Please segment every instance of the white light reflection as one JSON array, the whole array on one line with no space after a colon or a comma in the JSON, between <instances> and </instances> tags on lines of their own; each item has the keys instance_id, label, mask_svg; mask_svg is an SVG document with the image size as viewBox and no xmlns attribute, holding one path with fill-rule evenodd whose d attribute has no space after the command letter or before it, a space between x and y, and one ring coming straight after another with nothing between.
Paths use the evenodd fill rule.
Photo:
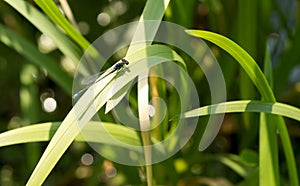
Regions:
<instances>
[{"instance_id":1,"label":"white light reflection","mask_svg":"<svg viewBox=\"0 0 300 186\"><path fill-rule=\"evenodd\" d=\"M43 102L43 107L46 112L51 112L55 111L57 107L57 103L55 99L50 97L46 98Z\"/></svg>"},{"instance_id":2,"label":"white light reflection","mask_svg":"<svg viewBox=\"0 0 300 186\"><path fill-rule=\"evenodd\" d=\"M76 70L76 66L74 62L69 58L65 56L62 56L61 60L60 61L61 65L69 74L74 75L74 74Z\"/></svg>"},{"instance_id":3,"label":"white light reflection","mask_svg":"<svg viewBox=\"0 0 300 186\"><path fill-rule=\"evenodd\" d=\"M87 153L85 153L81 158L81 160L82 164L88 166L93 164L94 160L93 156L91 154Z\"/></svg>"},{"instance_id":4,"label":"white light reflection","mask_svg":"<svg viewBox=\"0 0 300 186\"><path fill-rule=\"evenodd\" d=\"M149 116L152 117L155 115L155 107L153 105L149 105Z\"/></svg>"},{"instance_id":5,"label":"white light reflection","mask_svg":"<svg viewBox=\"0 0 300 186\"><path fill-rule=\"evenodd\" d=\"M38 47L40 51L44 53L48 53L56 49L57 48L55 44L51 38L44 34L43 34L39 37L38 42Z\"/></svg>"},{"instance_id":6,"label":"white light reflection","mask_svg":"<svg viewBox=\"0 0 300 186\"><path fill-rule=\"evenodd\" d=\"M97 21L99 25L104 26L106 26L110 23L111 19L110 15L106 13L100 13L97 17Z\"/></svg>"}]
</instances>

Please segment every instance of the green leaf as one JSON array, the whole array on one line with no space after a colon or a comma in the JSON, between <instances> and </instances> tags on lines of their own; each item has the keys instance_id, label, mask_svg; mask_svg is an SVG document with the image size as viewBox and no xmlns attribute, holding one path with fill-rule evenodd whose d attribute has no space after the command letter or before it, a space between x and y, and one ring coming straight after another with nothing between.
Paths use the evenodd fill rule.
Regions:
<instances>
[{"instance_id":1,"label":"green leaf","mask_svg":"<svg viewBox=\"0 0 300 186\"><path fill-rule=\"evenodd\" d=\"M111 135L118 139L127 144L138 146L141 145L139 137L135 131L128 128L124 126L112 123L98 122L91 122L85 127L85 134L84 138L79 135L75 138L75 141L80 142L88 142L103 143L111 145L122 145L122 143L116 143L107 140L107 135ZM22 143L39 142L49 141L53 136L55 132L60 126L61 122L46 122L48 123L35 124L11 130L0 134L0 147L18 144ZM105 127L99 127L99 125L103 125ZM129 147L124 145L127 149ZM97 138L94 136L98 136Z\"/></svg>"},{"instance_id":2,"label":"green leaf","mask_svg":"<svg viewBox=\"0 0 300 186\"><path fill-rule=\"evenodd\" d=\"M265 53L264 68L264 73L272 89L273 85L273 71L271 59L270 48L267 43L266 46Z\"/></svg>"},{"instance_id":3,"label":"green leaf","mask_svg":"<svg viewBox=\"0 0 300 186\"><path fill-rule=\"evenodd\" d=\"M300 109L283 103L275 102L256 101L250 100L243 100L239 101L232 101L223 103L215 104L194 109L185 113L180 117L185 118L187 118L203 116L214 114L230 113L245 112L255 112L260 113L260 112L283 116L289 118L294 119L298 121L300 121Z\"/></svg>"},{"instance_id":4,"label":"green leaf","mask_svg":"<svg viewBox=\"0 0 300 186\"><path fill-rule=\"evenodd\" d=\"M237 9L237 43L244 49L252 56L256 59L257 47L257 35L258 35L256 31L258 26L257 12L258 6L257 0L252 0L250 1L239 1ZM243 120L242 124L241 129L245 129L240 132L241 141L238 147L243 148L254 142L254 138L249 136L254 136L253 133L256 133L259 125L256 121L252 114L248 113L249 114L243 114ZM239 69L239 75L238 82L239 80L240 99L253 99L257 96L257 92L255 87L246 73L243 69ZM231 78L234 78L234 74Z\"/></svg>"},{"instance_id":5,"label":"green leaf","mask_svg":"<svg viewBox=\"0 0 300 186\"><path fill-rule=\"evenodd\" d=\"M46 13L53 22L59 26L75 41L85 50L90 46L90 43L74 28L71 24L62 14L52 0L35 0L35 1L40 8Z\"/></svg>"},{"instance_id":6,"label":"green leaf","mask_svg":"<svg viewBox=\"0 0 300 186\"><path fill-rule=\"evenodd\" d=\"M260 185L271 184L269 185L279 186L280 184L279 170L278 149L278 143L276 139L277 138L276 129L276 118L275 118L270 115L263 113L260 114L259 129L259 181Z\"/></svg>"},{"instance_id":7,"label":"green leaf","mask_svg":"<svg viewBox=\"0 0 300 186\"><path fill-rule=\"evenodd\" d=\"M62 155L79 133L81 128L83 128L86 124L103 105L116 93L124 86L141 73L147 69L157 64L167 61L174 60L178 58L180 59L178 55L168 47L165 46L165 51L158 57L161 54L155 54L158 56L147 56L153 50L154 50L159 46L153 45L140 50L141 54L145 54L146 56L136 55L129 56L125 58L132 62L128 67L128 72L116 74L118 73L111 74L102 80L96 83L85 92L65 118L64 120L54 135L36 167L26 185L41 185ZM141 60L147 57L147 61ZM136 57L140 56L140 58Z\"/></svg>"},{"instance_id":8,"label":"green leaf","mask_svg":"<svg viewBox=\"0 0 300 186\"><path fill-rule=\"evenodd\" d=\"M81 49L77 46L65 35L44 15L34 7L32 5L25 1L13 0L3 0L6 2L15 9L21 14L38 29L43 33L52 39L53 41L57 46L66 56L70 58L75 65L77 65L82 55L82 53Z\"/></svg>"},{"instance_id":9,"label":"green leaf","mask_svg":"<svg viewBox=\"0 0 300 186\"><path fill-rule=\"evenodd\" d=\"M147 46L151 45L152 42L155 36L160 24L166 9L170 1L171 0L163 0L159 1L155 0L148 0L141 16L137 27L136 32L140 32L143 34L135 34L132 39L131 43L127 52L126 57ZM144 147L151 145L151 131L143 131L143 129L150 128L150 120L148 112L147 112L149 104L149 96L148 92L149 88L148 78L146 78L149 72L148 69L142 72L138 77L139 79L137 84L138 88L137 92L138 94L138 108L140 127L142 129L141 134ZM146 177L148 185L153 185L152 164L152 148L145 148L144 151L145 151L146 171ZM155 20L154 24L149 25L144 22L150 20ZM117 104L121 97L114 100L111 105ZM134 43L139 40L141 42ZM141 40L142 37L145 40ZM128 83L132 85L132 82ZM105 109L109 111L109 108Z\"/></svg>"},{"instance_id":10,"label":"green leaf","mask_svg":"<svg viewBox=\"0 0 300 186\"><path fill-rule=\"evenodd\" d=\"M279 168L278 151L278 147L276 127L276 118L270 115L265 113L260 113L259 130L259 177L260 175L259 181L260 185L270 184L275 186L275 185L279 186L280 184ZM272 82L272 71L271 60L268 45L266 48L264 66L264 71L268 82ZM264 98L261 99L264 100Z\"/></svg>"},{"instance_id":11,"label":"green leaf","mask_svg":"<svg viewBox=\"0 0 300 186\"><path fill-rule=\"evenodd\" d=\"M257 166L259 162L258 163L259 159L258 161L258 156L257 152L254 151L249 149L245 149L240 153L240 157L242 161L246 164L250 166Z\"/></svg>"},{"instance_id":12,"label":"green leaf","mask_svg":"<svg viewBox=\"0 0 300 186\"><path fill-rule=\"evenodd\" d=\"M50 78L63 88L65 90L69 93L73 92L72 91L72 79L68 74L68 73L62 70L58 62L53 59L49 56L41 53L37 49L33 44L26 40L22 37L14 33L8 29L1 25L0 26L0 39L3 43L12 48L29 60L31 62L35 64L41 68L45 68L49 74Z\"/></svg>"},{"instance_id":13,"label":"green leaf","mask_svg":"<svg viewBox=\"0 0 300 186\"><path fill-rule=\"evenodd\" d=\"M218 34L206 31L196 30L187 30L186 32L191 35L194 36L205 39L217 45L223 49L236 59L251 79L258 89L266 101L275 101L275 98L271 89L264 75L259 67L252 57L244 50L238 45L229 39L225 37Z\"/></svg>"},{"instance_id":14,"label":"green leaf","mask_svg":"<svg viewBox=\"0 0 300 186\"><path fill-rule=\"evenodd\" d=\"M196 30L187 30L186 32L191 35L198 37L203 38L217 45L223 49L236 59L248 75L252 81L259 91L262 96L264 101L277 102L271 88L268 83L266 78L259 67L250 55L238 45L229 39L225 37L218 34L206 31ZM283 146L284 151L287 162L288 171L290 179L292 185L299 185L298 175L294 156L292 147L287 129L284 121L282 117L278 116L274 116L274 121L276 120L278 132L284 145ZM267 157L269 155L273 157L262 163L266 164L260 166L269 167L271 170L273 167L272 163L276 163L273 160L277 159L278 154L264 154L259 155ZM276 131L269 129L264 131L264 133L259 135L269 136L268 142L277 141L276 135L268 135ZM260 177L268 177L271 179L269 175L260 175ZM268 152L268 153L277 151L273 149ZM269 145L268 147L273 148L273 145ZM275 179L276 174L271 176ZM270 123L267 124L270 125Z\"/></svg>"},{"instance_id":15,"label":"green leaf","mask_svg":"<svg viewBox=\"0 0 300 186\"><path fill-rule=\"evenodd\" d=\"M52 0L35 0L35 1L40 8L47 14L52 21L63 29L78 45L80 45L85 52L85 55L89 55L94 59L97 61L103 61L103 59L98 52L94 47L94 46L89 43L72 25L62 14L58 8L54 3Z\"/></svg>"}]
</instances>

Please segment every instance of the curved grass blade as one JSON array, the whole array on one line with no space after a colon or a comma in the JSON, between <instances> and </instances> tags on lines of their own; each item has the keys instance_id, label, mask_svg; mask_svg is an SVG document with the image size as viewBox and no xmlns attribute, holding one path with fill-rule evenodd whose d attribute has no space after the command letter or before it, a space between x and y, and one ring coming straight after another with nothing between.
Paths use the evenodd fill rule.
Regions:
<instances>
[{"instance_id":1,"label":"curved grass blade","mask_svg":"<svg viewBox=\"0 0 300 186\"><path fill-rule=\"evenodd\" d=\"M171 61L175 59L179 55L165 55L170 58L162 58L154 57L147 56L147 52L144 52L145 56L140 55L138 59L134 54L132 56L128 56L126 59L131 62L128 66L129 72L118 76L114 78L116 74L111 74L102 80L96 83L90 88L85 92L65 118L64 120L54 135L36 167L28 181L26 185L41 185L44 181L48 175L65 151L79 133L80 131L96 112L116 93L124 86L138 75L147 69L157 64L167 61ZM148 47L141 49L149 51L154 50L156 46ZM149 60L147 64L146 61L142 61L138 62L132 59L139 60L148 57ZM175 53L169 48L165 47L169 49L169 53L171 54ZM98 89L93 91L93 88Z\"/></svg>"},{"instance_id":2,"label":"curved grass blade","mask_svg":"<svg viewBox=\"0 0 300 186\"><path fill-rule=\"evenodd\" d=\"M186 32L191 35L194 36L207 40L217 45L223 49L235 58L246 72L260 92L263 97L264 97L266 101L275 101L275 98L271 89L263 73L252 57L244 50L234 42L227 38L218 34L206 31L196 30L187 30Z\"/></svg>"},{"instance_id":3,"label":"curved grass blade","mask_svg":"<svg viewBox=\"0 0 300 186\"><path fill-rule=\"evenodd\" d=\"M15 9L21 14L38 29L43 33L50 37L57 46L66 56L70 58L75 65L77 65L82 55L82 52L80 48L76 45L65 35L59 30L57 28L49 19L29 3L25 1L13 0L3 0Z\"/></svg>"},{"instance_id":4,"label":"curved grass blade","mask_svg":"<svg viewBox=\"0 0 300 186\"><path fill-rule=\"evenodd\" d=\"M87 40L78 32L76 28L74 28L70 22L65 18L59 10L58 8L52 0L35 0L35 1L40 8L46 13L53 22L61 27L78 45L82 47L82 48L86 53L86 55L89 55L94 59L99 62L99 61L103 61L102 57L94 47L90 44L88 40Z\"/></svg>"},{"instance_id":5,"label":"curved grass blade","mask_svg":"<svg viewBox=\"0 0 300 186\"><path fill-rule=\"evenodd\" d=\"M90 43L75 29L72 25L62 14L52 0L35 0L35 1L40 8L47 14L52 21L58 25L77 43L85 50L90 46Z\"/></svg>"},{"instance_id":6,"label":"curved grass blade","mask_svg":"<svg viewBox=\"0 0 300 186\"><path fill-rule=\"evenodd\" d=\"M108 133L118 139L128 144L133 145L139 146L141 145L139 137L135 131L130 129L127 127L113 123L97 122L92 122L91 120L85 129L86 134L84 138L79 135L75 138L75 141L80 142L88 142L103 143L113 145L121 145L119 144L115 144L110 141L106 140ZM49 141L53 136L55 132L60 126L61 122L46 122L48 123L35 124L15 129L6 132L0 133L0 147L24 143ZM97 127L99 125L103 125L103 128ZM95 136L99 136L96 139ZM127 148L129 146L124 146Z\"/></svg>"},{"instance_id":7,"label":"curved grass blade","mask_svg":"<svg viewBox=\"0 0 300 186\"><path fill-rule=\"evenodd\" d=\"M225 37L218 34L206 31L196 30L187 30L186 32L191 35L205 39L217 45L223 49L235 58L246 72L250 78L261 94L264 101L277 102L271 88L268 83L266 78L252 57L248 53L235 43L229 39ZM299 185L299 181L298 176L295 160L292 147L287 129L284 121L282 117L278 116L274 116L274 121L276 120L278 132L284 145L283 146L285 157L287 161L287 166L290 179L292 185ZM260 153L260 159L265 159L264 165L259 165L270 170L272 170L274 163L278 162L277 155ZM267 171L262 174L260 174L260 178L263 178L265 180L272 180L272 182L278 182L272 178L276 178L276 172L275 170L271 176L271 171ZM270 137L267 141L271 143L276 140L275 135L269 136L267 133L274 133L273 129L269 129L264 131L262 135ZM272 144L268 144L269 149L270 147L270 152L275 152L276 150ZM264 184L269 184L268 181ZM270 157L271 155L271 159L266 157ZM275 184L280 184L279 182Z\"/></svg>"},{"instance_id":8,"label":"curved grass blade","mask_svg":"<svg viewBox=\"0 0 300 186\"><path fill-rule=\"evenodd\" d=\"M247 112L267 113L271 114L278 115L293 119L299 121L300 121L300 109L283 103L275 102L256 101L250 100L242 100L240 101L232 101L206 106L195 109L194 109L183 114L181 117L186 118L204 116L214 114L228 113Z\"/></svg>"}]
</instances>

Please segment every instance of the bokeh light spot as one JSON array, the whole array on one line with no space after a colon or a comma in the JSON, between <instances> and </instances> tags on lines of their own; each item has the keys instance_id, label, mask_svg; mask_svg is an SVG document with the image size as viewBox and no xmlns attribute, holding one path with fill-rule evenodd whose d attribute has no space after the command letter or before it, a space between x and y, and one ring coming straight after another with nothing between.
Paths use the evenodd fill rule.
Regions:
<instances>
[{"instance_id":1,"label":"bokeh light spot","mask_svg":"<svg viewBox=\"0 0 300 186\"><path fill-rule=\"evenodd\" d=\"M50 97L49 97L45 99L43 103L43 107L46 112L51 112L55 111L57 107L57 103L55 99Z\"/></svg>"},{"instance_id":2,"label":"bokeh light spot","mask_svg":"<svg viewBox=\"0 0 300 186\"><path fill-rule=\"evenodd\" d=\"M94 160L94 158L90 153L86 153L81 157L81 161L83 165L89 165L93 164Z\"/></svg>"},{"instance_id":3,"label":"bokeh light spot","mask_svg":"<svg viewBox=\"0 0 300 186\"><path fill-rule=\"evenodd\" d=\"M107 26L110 22L111 20L111 16L110 18L109 14L105 13L100 13L97 17L97 21L99 25L103 26Z\"/></svg>"}]
</instances>

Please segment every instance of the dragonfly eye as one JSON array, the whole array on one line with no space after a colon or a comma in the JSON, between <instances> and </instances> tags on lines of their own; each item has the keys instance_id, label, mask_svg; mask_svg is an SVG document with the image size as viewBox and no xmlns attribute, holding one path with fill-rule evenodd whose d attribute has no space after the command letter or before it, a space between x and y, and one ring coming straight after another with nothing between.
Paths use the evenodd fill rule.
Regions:
<instances>
[{"instance_id":1,"label":"dragonfly eye","mask_svg":"<svg viewBox=\"0 0 300 186\"><path fill-rule=\"evenodd\" d=\"M128 65L130 63L126 60L124 59L120 60L123 62L121 63Z\"/></svg>"}]
</instances>

